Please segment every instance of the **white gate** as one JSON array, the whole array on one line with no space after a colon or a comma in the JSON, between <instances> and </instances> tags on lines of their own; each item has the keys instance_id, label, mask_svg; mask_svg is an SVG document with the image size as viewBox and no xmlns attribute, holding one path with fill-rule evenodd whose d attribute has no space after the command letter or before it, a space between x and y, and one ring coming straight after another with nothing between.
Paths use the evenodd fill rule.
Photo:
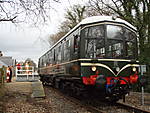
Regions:
<instances>
[{"instance_id":1,"label":"white gate","mask_svg":"<svg viewBox=\"0 0 150 113\"><path fill-rule=\"evenodd\" d=\"M34 67L32 66L27 67L25 66L20 66L19 70L17 66L16 67L16 81L35 81L39 80L39 78L38 74L34 71Z\"/></svg>"}]
</instances>

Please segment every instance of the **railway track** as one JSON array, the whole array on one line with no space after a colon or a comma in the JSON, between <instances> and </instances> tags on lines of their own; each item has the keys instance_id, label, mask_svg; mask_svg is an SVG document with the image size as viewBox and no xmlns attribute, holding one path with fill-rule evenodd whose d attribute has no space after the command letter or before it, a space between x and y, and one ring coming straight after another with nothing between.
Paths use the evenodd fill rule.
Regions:
<instances>
[{"instance_id":1,"label":"railway track","mask_svg":"<svg viewBox=\"0 0 150 113\"><path fill-rule=\"evenodd\" d=\"M88 101L81 100L75 97L69 96L58 90L54 88L50 88L53 90L55 90L55 92L59 93L59 95L63 96L65 98L73 103L74 103L86 109L88 109L86 110L92 113L111 113L109 112L114 113L123 113L121 112L126 113L150 113L149 111L143 110L139 108L125 104L121 103L117 103L113 104L106 102L96 101L98 102L92 101L92 99Z\"/></svg>"},{"instance_id":2,"label":"railway track","mask_svg":"<svg viewBox=\"0 0 150 113\"><path fill-rule=\"evenodd\" d=\"M144 110L134 106L129 105L122 103L116 103L117 106L120 106L126 108L124 109L128 109L132 111L132 113L150 113L150 111Z\"/></svg>"},{"instance_id":3,"label":"railway track","mask_svg":"<svg viewBox=\"0 0 150 113\"><path fill-rule=\"evenodd\" d=\"M83 102L80 100L74 97L72 97L68 95L65 94L57 89L53 88L54 87L49 86L49 88L53 90L59 94L60 95L64 97L62 98L65 98L71 102L76 104L86 109L88 109L86 110L92 113L107 113L99 109L84 102ZM48 87L47 85L44 87Z\"/></svg>"},{"instance_id":4,"label":"railway track","mask_svg":"<svg viewBox=\"0 0 150 113\"><path fill-rule=\"evenodd\" d=\"M67 96L66 98L73 102L74 103L75 103L85 108L92 113L107 113L105 112L104 111L99 109L95 107L82 102L79 100L75 98L71 97L69 97Z\"/></svg>"}]
</instances>

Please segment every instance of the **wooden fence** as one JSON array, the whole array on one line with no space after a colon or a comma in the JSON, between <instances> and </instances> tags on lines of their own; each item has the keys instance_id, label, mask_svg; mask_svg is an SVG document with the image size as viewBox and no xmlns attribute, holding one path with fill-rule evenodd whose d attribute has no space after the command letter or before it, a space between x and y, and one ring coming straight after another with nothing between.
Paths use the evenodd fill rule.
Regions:
<instances>
[{"instance_id":1,"label":"wooden fence","mask_svg":"<svg viewBox=\"0 0 150 113\"><path fill-rule=\"evenodd\" d=\"M6 67L2 67L1 69L0 67L0 88L4 83L5 79L6 75L5 77L6 73Z\"/></svg>"},{"instance_id":2,"label":"wooden fence","mask_svg":"<svg viewBox=\"0 0 150 113\"><path fill-rule=\"evenodd\" d=\"M5 96L5 91L4 84L6 76L6 67L2 67L1 69L0 67L0 99L3 98L4 94Z\"/></svg>"}]
</instances>

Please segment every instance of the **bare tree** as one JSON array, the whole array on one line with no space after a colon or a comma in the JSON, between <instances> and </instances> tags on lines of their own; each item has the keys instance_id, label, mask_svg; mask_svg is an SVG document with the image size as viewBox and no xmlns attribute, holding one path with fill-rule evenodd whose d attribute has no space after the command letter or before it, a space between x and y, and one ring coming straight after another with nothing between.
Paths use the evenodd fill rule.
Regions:
<instances>
[{"instance_id":1,"label":"bare tree","mask_svg":"<svg viewBox=\"0 0 150 113\"><path fill-rule=\"evenodd\" d=\"M27 62L29 65L29 66L33 66L35 70L36 68L36 64L31 58L27 58L24 63L25 66Z\"/></svg>"},{"instance_id":2,"label":"bare tree","mask_svg":"<svg viewBox=\"0 0 150 113\"><path fill-rule=\"evenodd\" d=\"M67 27L71 29L80 22L81 22L81 20L85 18L87 16L86 13L86 6L84 6L77 4L79 5L74 5L74 6L68 9L67 10L66 14L65 15L66 22L68 22Z\"/></svg>"},{"instance_id":3,"label":"bare tree","mask_svg":"<svg viewBox=\"0 0 150 113\"><path fill-rule=\"evenodd\" d=\"M104 4L99 2L99 0L89 0L88 5L87 3L88 11L88 16L93 16L104 15L107 16L105 15L109 16L114 14L114 13L111 9L107 8Z\"/></svg>"},{"instance_id":4,"label":"bare tree","mask_svg":"<svg viewBox=\"0 0 150 113\"><path fill-rule=\"evenodd\" d=\"M149 60L150 52L148 52L150 48L150 14L150 1L148 0L106 0L89 0L89 4L93 7L100 13L103 12L102 13L109 10L110 11L114 14L123 19L127 21L135 26L136 26L138 32L139 38L140 53L140 57L141 61L145 62L149 62L150 65L150 58ZM103 10L101 10L102 8Z\"/></svg>"},{"instance_id":5,"label":"bare tree","mask_svg":"<svg viewBox=\"0 0 150 113\"><path fill-rule=\"evenodd\" d=\"M65 14L65 21L62 22L57 33L55 34L50 35L48 39L49 44L52 45L56 42L61 38L70 30L76 25L83 19L87 16L86 10L86 6L77 5L73 5L75 6L68 8Z\"/></svg>"},{"instance_id":6,"label":"bare tree","mask_svg":"<svg viewBox=\"0 0 150 113\"><path fill-rule=\"evenodd\" d=\"M55 34L51 34L48 38L48 41L50 45L53 45L54 44L61 38L66 34L66 32L60 31Z\"/></svg>"},{"instance_id":7,"label":"bare tree","mask_svg":"<svg viewBox=\"0 0 150 113\"><path fill-rule=\"evenodd\" d=\"M47 21L48 18L50 18L50 9L52 9L51 4L53 2L57 2L58 4L59 0L0 0L0 22L3 21L10 21L14 23L23 22L38 24L43 22Z\"/></svg>"}]
</instances>

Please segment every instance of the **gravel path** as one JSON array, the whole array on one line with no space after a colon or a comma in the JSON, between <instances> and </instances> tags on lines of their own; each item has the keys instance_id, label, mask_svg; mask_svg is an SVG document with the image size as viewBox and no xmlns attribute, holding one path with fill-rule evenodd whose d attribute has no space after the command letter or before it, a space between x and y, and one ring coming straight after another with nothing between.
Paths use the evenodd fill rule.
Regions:
<instances>
[{"instance_id":1,"label":"gravel path","mask_svg":"<svg viewBox=\"0 0 150 113\"><path fill-rule=\"evenodd\" d=\"M44 87L45 92L46 96L45 98L31 98L31 82L19 82L17 83L9 83L5 86L7 90L5 95L4 98L1 99L0 105L1 110L3 110L3 112L1 111L0 113L91 113L79 105L74 104L73 102L69 101L49 87Z\"/></svg>"},{"instance_id":2,"label":"gravel path","mask_svg":"<svg viewBox=\"0 0 150 113\"><path fill-rule=\"evenodd\" d=\"M43 87L45 88L45 92L47 96L46 99L47 97L49 101L50 98L51 103L53 106L53 108L52 108L55 113L92 113L90 112L89 112L84 108L79 105L76 104L72 102L66 98L62 95L60 94L52 88L48 87Z\"/></svg>"},{"instance_id":3,"label":"gravel path","mask_svg":"<svg viewBox=\"0 0 150 113\"><path fill-rule=\"evenodd\" d=\"M0 113L92 113L88 111L85 108L80 105L74 103L66 98L61 94L57 91L50 87L46 86L44 88L46 96L45 98L31 98L32 88L31 86L32 82L14 82L10 83L6 83L5 87L6 93L4 97L0 99ZM145 105L143 106L141 106L140 101L140 93L131 92L129 96L126 99L126 103L134 106L138 106L139 107L150 111L150 94L145 94ZM100 109L106 109L110 112L113 113L112 107L114 109L117 109L117 107L113 106L105 106ZM120 109L119 109L115 112L122 113L122 112L126 113L128 111L123 111Z\"/></svg>"}]
</instances>

